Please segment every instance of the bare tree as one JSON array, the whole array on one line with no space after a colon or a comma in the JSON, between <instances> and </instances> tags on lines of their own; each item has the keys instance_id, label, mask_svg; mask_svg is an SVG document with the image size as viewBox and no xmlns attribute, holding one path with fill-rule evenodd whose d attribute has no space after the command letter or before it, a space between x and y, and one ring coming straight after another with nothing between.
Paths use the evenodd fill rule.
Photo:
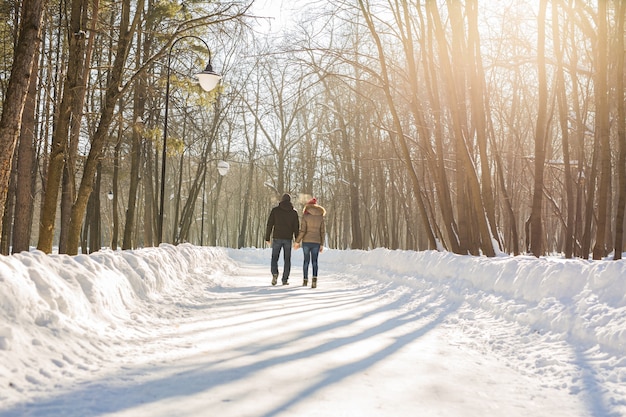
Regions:
<instances>
[{"instance_id":1,"label":"bare tree","mask_svg":"<svg viewBox=\"0 0 626 417\"><path fill-rule=\"evenodd\" d=\"M63 97L58 112L58 122L54 130L52 144L47 172L47 182L39 230L39 240L36 248L47 253L52 251L54 227L57 211L56 212L59 191L65 166L65 160L68 149L68 140L72 117L80 119L81 115L81 94L88 79L82 77L85 66L86 34L82 25L84 14L88 7L88 0L73 0L71 4L70 19L70 31L68 35L69 49L68 66L64 82ZM70 203L74 193L73 189L66 189L67 195L64 201ZM61 239L64 246L67 241L66 236ZM76 140L73 146L77 146Z\"/></svg>"},{"instance_id":2,"label":"bare tree","mask_svg":"<svg viewBox=\"0 0 626 417\"><path fill-rule=\"evenodd\" d=\"M566 194L566 222L564 234L564 253L566 258L570 258L573 256L575 211L573 182L571 170L570 152L569 126L567 89L565 83L564 48L561 44L561 35L559 19L559 10L557 4L553 2L552 9L552 28L554 49L557 65L555 72L556 78L556 88L559 113L559 118L562 140L564 175L564 182Z\"/></svg>"},{"instance_id":3,"label":"bare tree","mask_svg":"<svg viewBox=\"0 0 626 417\"><path fill-rule=\"evenodd\" d=\"M17 171L16 192L12 239L12 253L17 253L29 250L33 215L36 172L35 137L35 129L36 101L38 88L38 77L31 77L29 91L23 114L21 126L17 160ZM33 72L38 68L37 61L35 61Z\"/></svg>"},{"instance_id":4,"label":"bare tree","mask_svg":"<svg viewBox=\"0 0 626 417\"><path fill-rule=\"evenodd\" d=\"M391 83L390 77L387 68L386 57L382 43L374 25L373 17L368 6L363 0L359 0L358 4L367 26L375 43L380 64L381 87L385 94L389 110L392 116L393 130L390 135L398 144L401 149L403 159L407 167L413 186L413 191L418 203L418 208L423 224L423 226L427 233L429 243L431 249L436 249L436 244L435 235L431 227L421 191L421 186L416 172L411 160L411 155L403 130L398 111L395 105L390 87Z\"/></svg>"},{"instance_id":5,"label":"bare tree","mask_svg":"<svg viewBox=\"0 0 626 417\"><path fill-rule=\"evenodd\" d=\"M538 257L543 255L542 203L544 191L545 152L546 144L548 90L546 72L545 54L546 34L545 35L547 0L540 0L538 20L538 45L537 50L538 80L539 98L535 134L534 161L534 188L532 204L532 211L530 219L530 248L533 254Z\"/></svg>"},{"instance_id":6,"label":"bare tree","mask_svg":"<svg viewBox=\"0 0 626 417\"><path fill-rule=\"evenodd\" d=\"M622 75L624 72L624 53L617 53L615 57L616 62L615 65L615 100L617 108L617 133L619 154L617 168L618 200L615 223L615 228L614 259L617 260L621 259L624 246L623 238L624 228L624 222L626 207L626 115L624 87L624 79ZM626 14L626 2L620 2L618 7L616 7L616 33L620 34L624 33ZM616 36L615 46L612 50L623 51L625 47L624 42L624 36Z\"/></svg>"},{"instance_id":7,"label":"bare tree","mask_svg":"<svg viewBox=\"0 0 626 417\"><path fill-rule=\"evenodd\" d=\"M465 104L464 75L462 71L453 71L453 68L464 68L455 60L460 60L463 55L463 41L461 33L457 33L463 25L459 20L459 11L455 9L455 4L450 3L450 12L453 17L453 39L450 53L439 13L434 4L427 5L437 40L439 57L444 75L444 85L450 107L451 121L451 133L453 134L457 161L457 210L459 218L460 251L478 254L478 247L486 256L494 256L495 252L491 230L489 226L480 188L480 183L474 168L475 164L468 148L468 144L464 138L468 138Z\"/></svg>"},{"instance_id":8,"label":"bare tree","mask_svg":"<svg viewBox=\"0 0 626 417\"><path fill-rule=\"evenodd\" d=\"M4 213L7 199L14 152L18 141L22 117L30 85L31 78L35 76L32 70L39 46L45 2L41 0L25 0L22 5L19 35L16 42L12 68L0 119L0 213Z\"/></svg>"},{"instance_id":9,"label":"bare tree","mask_svg":"<svg viewBox=\"0 0 626 417\"><path fill-rule=\"evenodd\" d=\"M597 23L598 27L597 34L597 54L594 78L596 108L595 133L596 146L599 152L600 173L598 195L597 226L597 231L595 243L593 250L593 259L599 260L608 253L607 242L607 230L611 223L607 220L609 216L609 192L611 180L611 157L609 123L609 113L607 79L608 50L607 19L607 2L600 0L598 4Z\"/></svg>"}]
</instances>

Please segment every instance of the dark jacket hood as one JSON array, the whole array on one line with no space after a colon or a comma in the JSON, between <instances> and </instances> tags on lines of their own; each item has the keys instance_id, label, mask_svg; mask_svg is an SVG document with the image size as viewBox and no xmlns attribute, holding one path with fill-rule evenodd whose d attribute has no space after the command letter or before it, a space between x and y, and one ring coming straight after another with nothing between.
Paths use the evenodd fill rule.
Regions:
<instances>
[{"instance_id":1,"label":"dark jacket hood","mask_svg":"<svg viewBox=\"0 0 626 417\"><path fill-rule=\"evenodd\" d=\"M280 203L279 201L278 207L284 210L293 210L294 208L293 204L289 201L281 201Z\"/></svg>"}]
</instances>

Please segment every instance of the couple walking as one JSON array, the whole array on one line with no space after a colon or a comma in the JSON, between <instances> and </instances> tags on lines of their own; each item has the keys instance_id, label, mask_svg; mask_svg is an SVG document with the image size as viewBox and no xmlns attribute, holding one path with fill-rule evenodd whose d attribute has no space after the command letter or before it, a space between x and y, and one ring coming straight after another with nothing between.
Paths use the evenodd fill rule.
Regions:
<instances>
[{"instance_id":1,"label":"couple walking","mask_svg":"<svg viewBox=\"0 0 626 417\"><path fill-rule=\"evenodd\" d=\"M276 285L279 276L278 261L281 250L283 251L284 266L282 277L282 284L287 286L291 267L291 259L292 239L296 238L293 248L297 250L301 245L304 253L303 272L303 286L308 286L308 276L309 264L311 264L313 273L311 287L316 289L318 273L318 256L323 250L325 231L324 217L326 213L325 209L317 204L317 200L313 197L304 207L301 222L288 194L284 194L278 205L271 210L267 223L265 237L266 243L272 247L271 265L272 285Z\"/></svg>"}]
</instances>

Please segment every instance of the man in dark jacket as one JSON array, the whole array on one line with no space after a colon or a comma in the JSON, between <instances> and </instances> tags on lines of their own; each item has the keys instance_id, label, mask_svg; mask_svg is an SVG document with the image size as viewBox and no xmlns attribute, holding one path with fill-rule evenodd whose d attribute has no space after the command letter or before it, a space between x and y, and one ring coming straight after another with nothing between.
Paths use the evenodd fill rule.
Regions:
<instances>
[{"instance_id":1,"label":"man in dark jacket","mask_svg":"<svg viewBox=\"0 0 626 417\"><path fill-rule=\"evenodd\" d=\"M283 250L284 266L282 281L282 285L288 285L288 281L291 267L291 258L292 240L298 235L299 229L299 217L291 202L291 196L284 193L279 204L271 210L267 223L265 237L266 243L272 247L271 267L272 279L272 285L276 285L279 273L278 268L278 260L280 255L281 249Z\"/></svg>"}]
</instances>

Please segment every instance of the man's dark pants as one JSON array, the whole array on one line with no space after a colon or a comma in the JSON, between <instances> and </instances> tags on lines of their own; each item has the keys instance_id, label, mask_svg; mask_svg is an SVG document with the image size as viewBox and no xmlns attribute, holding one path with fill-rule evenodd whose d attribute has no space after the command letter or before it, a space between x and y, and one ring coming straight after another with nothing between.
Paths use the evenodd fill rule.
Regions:
<instances>
[{"instance_id":1,"label":"man's dark pants","mask_svg":"<svg viewBox=\"0 0 626 417\"><path fill-rule=\"evenodd\" d=\"M283 284L288 281L291 267L291 257L292 239L272 239L272 246L271 269L272 275L279 275L278 266L278 260L280 255L281 249L283 250L284 266L283 272L282 279Z\"/></svg>"}]
</instances>

